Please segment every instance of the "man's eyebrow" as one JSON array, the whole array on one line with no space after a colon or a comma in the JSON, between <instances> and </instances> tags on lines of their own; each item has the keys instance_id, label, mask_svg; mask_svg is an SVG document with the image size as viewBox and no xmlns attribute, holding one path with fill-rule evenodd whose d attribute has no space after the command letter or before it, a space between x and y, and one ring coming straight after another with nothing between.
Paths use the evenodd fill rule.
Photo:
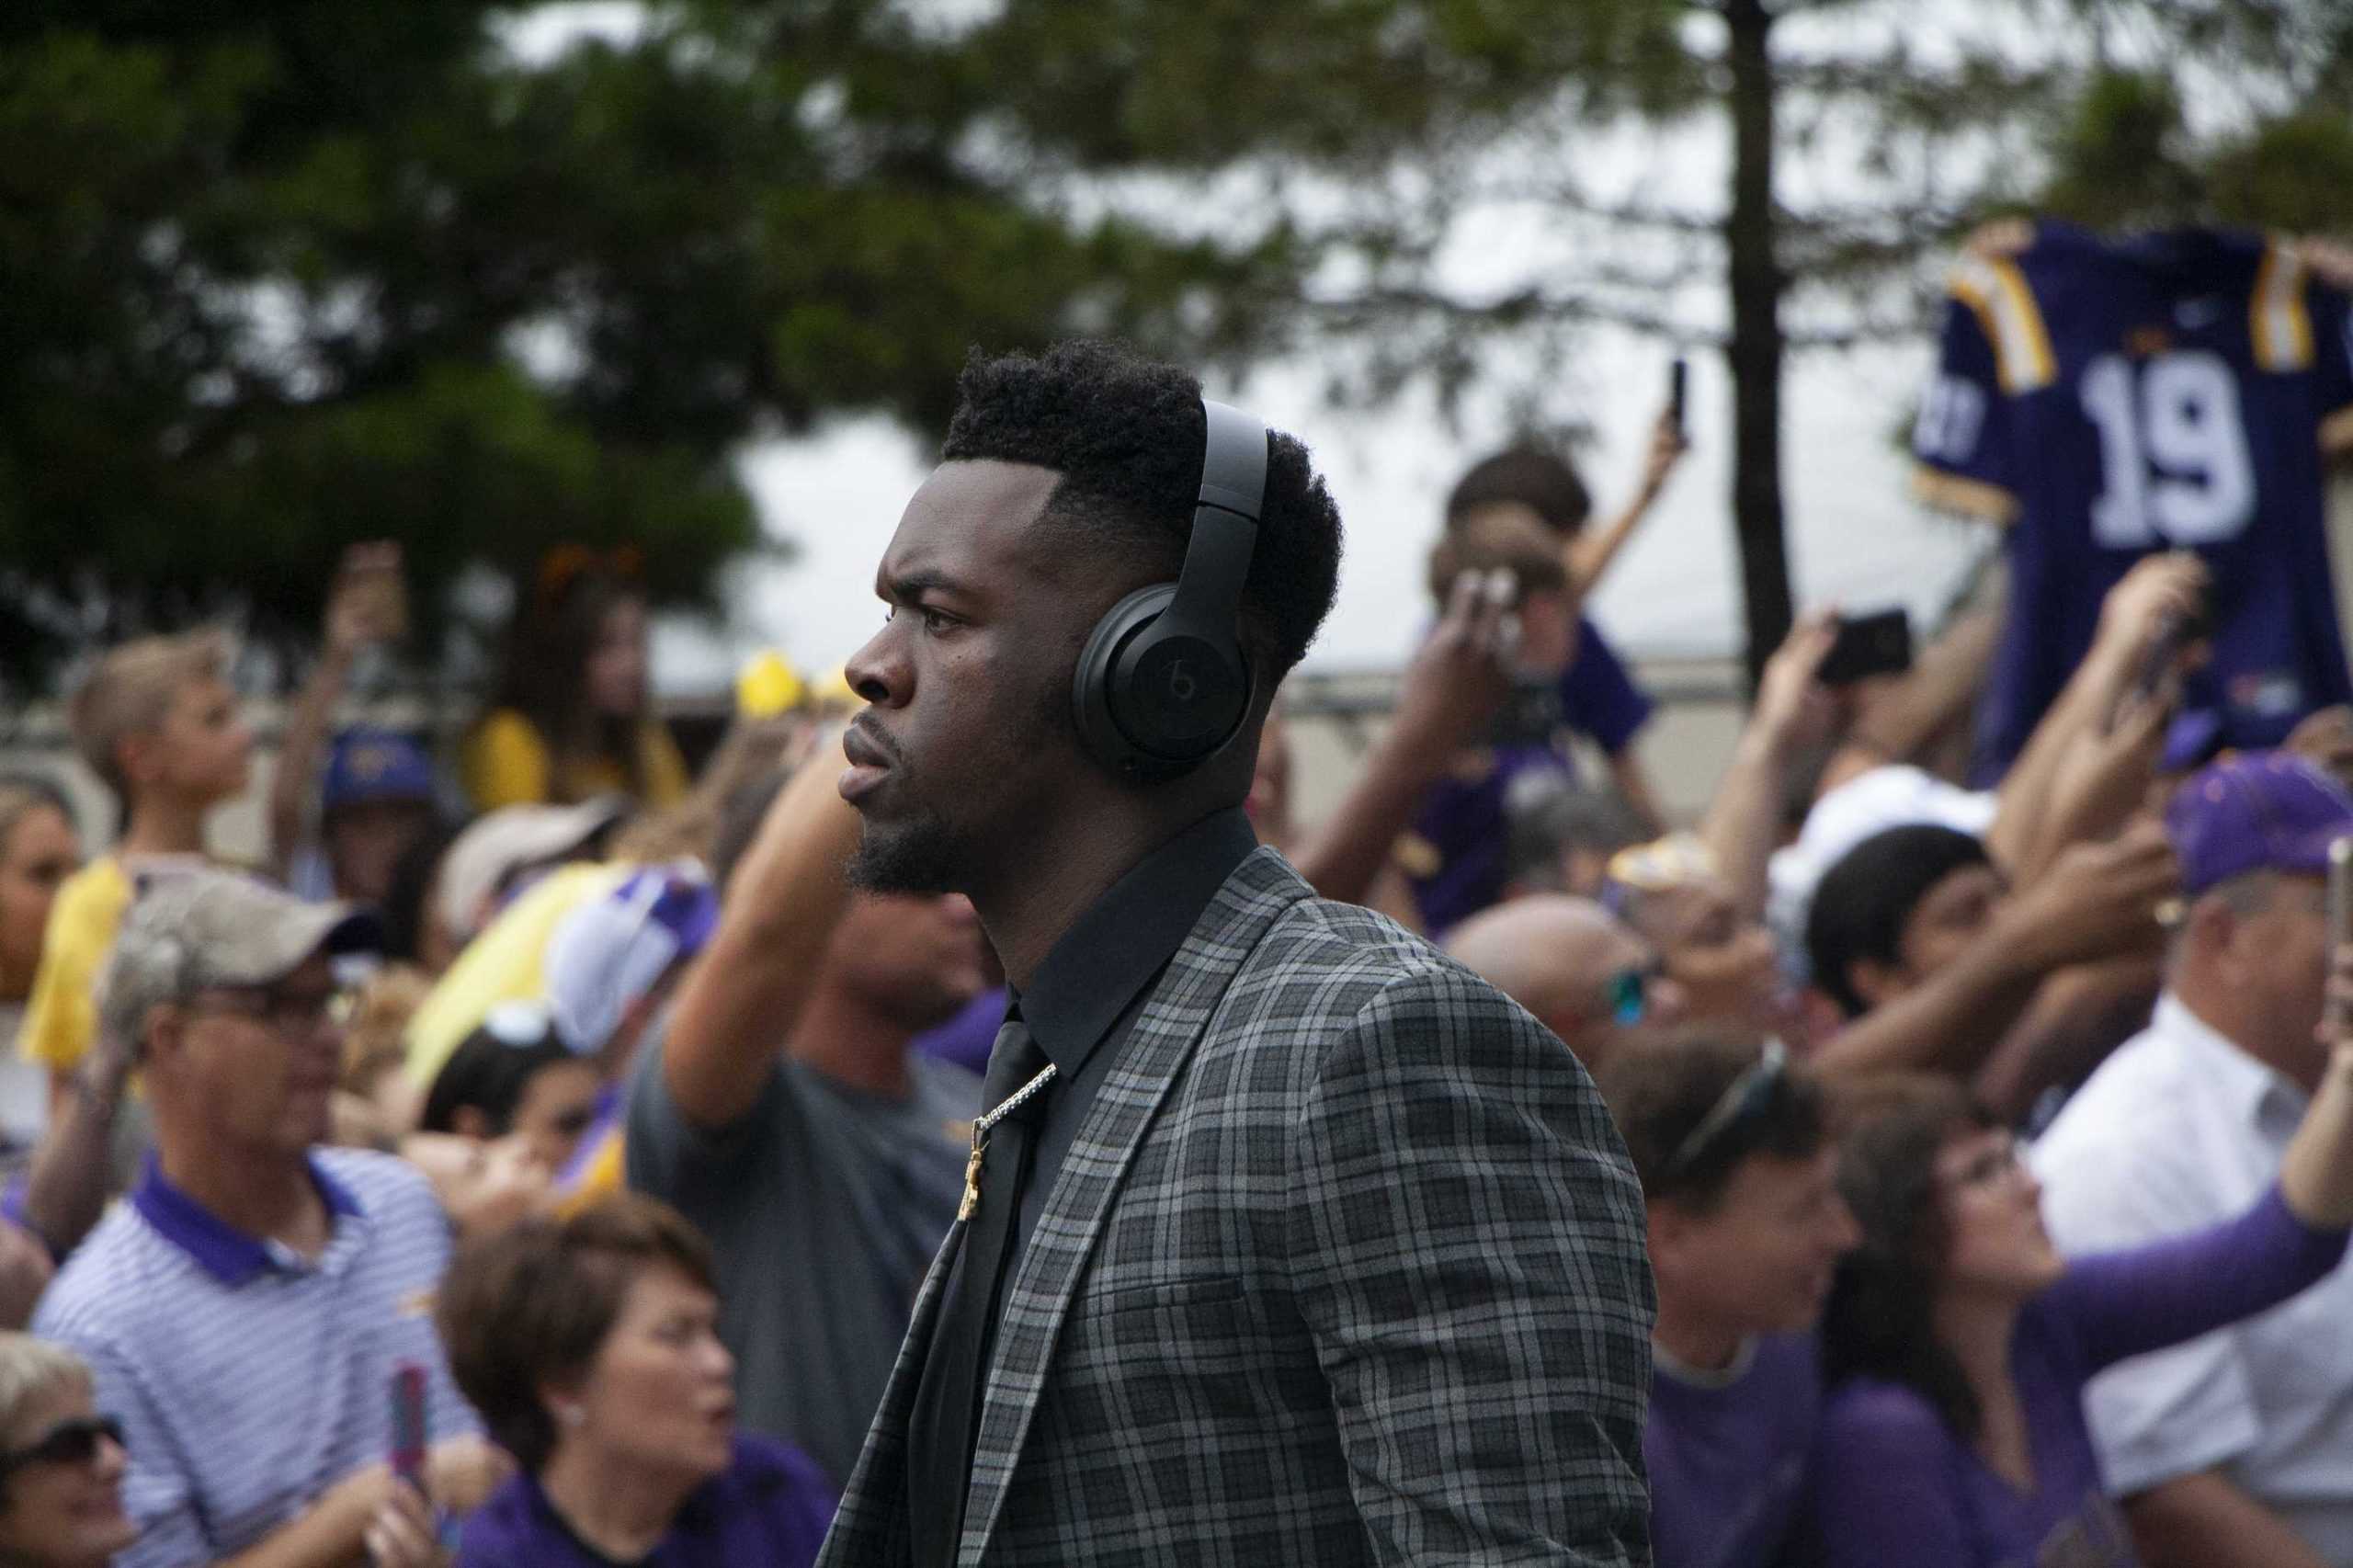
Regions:
<instances>
[{"instance_id":1,"label":"man's eyebrow","mask_svg":"<svg viewBox=\"0 0 2353 1568\"><path fill-rule=\"evenodd\" d=\"M955 595L962 592L961 584L935 570L918 569L895 574L885 574L878 580L878 594L888 601L897 603L912 603L927 594Z\"/></svg>"}]
</instances>

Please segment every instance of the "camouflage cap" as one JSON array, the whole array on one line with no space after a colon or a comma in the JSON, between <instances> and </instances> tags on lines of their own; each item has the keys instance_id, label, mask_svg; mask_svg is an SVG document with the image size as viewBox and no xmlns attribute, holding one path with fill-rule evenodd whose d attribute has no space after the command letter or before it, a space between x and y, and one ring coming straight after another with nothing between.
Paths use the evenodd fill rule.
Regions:
<instances>
[{"instance_id":1,"label":"camouflage cap","mask_svg":"<svg viewBox=\"0 0 2353 1568\"><path fill-rule=\"evenodd\" d=\"M283 978L314 955L371 951L381 939L375 914L343 903L306 902L249 875L210 868L176 868L145 875L122 921L100 980L97 997L101 1028L138 1047L149 1011L213 988L268 985Z\"/></svg>"}]
</instances>

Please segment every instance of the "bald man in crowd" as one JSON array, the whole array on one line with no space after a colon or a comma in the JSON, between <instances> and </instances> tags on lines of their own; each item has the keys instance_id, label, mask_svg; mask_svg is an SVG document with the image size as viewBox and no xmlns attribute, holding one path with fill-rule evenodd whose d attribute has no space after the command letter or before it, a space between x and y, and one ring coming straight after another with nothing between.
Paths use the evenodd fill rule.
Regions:
<instances>
[{"instance_id":1,"label":"bald man in crowd","mask_svg":"<svg viewBox=\"0 0 2353 1568\"><path fill-rule=\"evenodd\" d=\"M1557 894L1535 894L1498 904L1461 924L1446 944L1448 952L1526 1008L1568 1046L1590 1072L1627 1045L1677 1022L1686 1005L1680 985L1666 977L1659 955L1640 936L1592 900Z\"/></svg>"}]
</instances>

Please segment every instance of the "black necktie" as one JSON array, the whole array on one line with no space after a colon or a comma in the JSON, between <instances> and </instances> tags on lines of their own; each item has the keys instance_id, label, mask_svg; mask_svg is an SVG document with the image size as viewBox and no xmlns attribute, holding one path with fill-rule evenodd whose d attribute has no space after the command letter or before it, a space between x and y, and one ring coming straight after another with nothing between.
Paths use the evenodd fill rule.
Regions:
<instances>
[{"instance_id":1,"label":"black necktie","mask_svg":"<svg viewBox=\"0 0 2353 1568\"><path fill-rule=\"evenodd\" d=\"M1007 1107L1050 1063L1017 1011L1006 1019L993 1048L983 1091L983 1117L981 1152L967 1182L977 1181L977 1195L941 1305L910 1421L907 1484L914 1562L917 1568L952 1568L961 1534L984 1376L1008 1254L1035 1132L1048 1097L1044 1086Z\"/></svg>"}]
</instances>

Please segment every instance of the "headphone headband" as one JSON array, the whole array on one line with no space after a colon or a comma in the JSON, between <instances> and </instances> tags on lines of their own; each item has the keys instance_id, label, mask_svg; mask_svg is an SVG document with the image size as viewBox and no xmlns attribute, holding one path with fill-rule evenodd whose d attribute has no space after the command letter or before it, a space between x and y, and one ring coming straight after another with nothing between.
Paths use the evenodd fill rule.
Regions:
<instances>
[{"instance_id":1,"label":"headphone headband","mask_svg":"<svg viewBox=\"0 0 2353 1568\"><path fill-rule=\"evenodd\" d=\"M1074 699L1080 733L1090 753L1106 766L1131 778L1165 778L1183 775L1217 752L1241 729L1254 684L1239 639L1242 604L1264 502L1269 440L1266 426L1239 409L1204 398L1204 456L1188 547L1177 581L1136 590L1111 609L1092 633L1074 673Z\"/></svg>"},{"instance_id":2,"label":"headphone headband","mask_svg":"<svg viewBox=\"0 0 2353 1568\"><path fill-rule=\"evenodd\" d=\"M1267 457L1267 428L1253 417L1227 404L1204 399L1205 450L1190 535L1175 597L1164 618L1171 630L1179 625L1197 635L1238 638L1242 600L1262 508Z\"/></svg>"}]
</instances>

